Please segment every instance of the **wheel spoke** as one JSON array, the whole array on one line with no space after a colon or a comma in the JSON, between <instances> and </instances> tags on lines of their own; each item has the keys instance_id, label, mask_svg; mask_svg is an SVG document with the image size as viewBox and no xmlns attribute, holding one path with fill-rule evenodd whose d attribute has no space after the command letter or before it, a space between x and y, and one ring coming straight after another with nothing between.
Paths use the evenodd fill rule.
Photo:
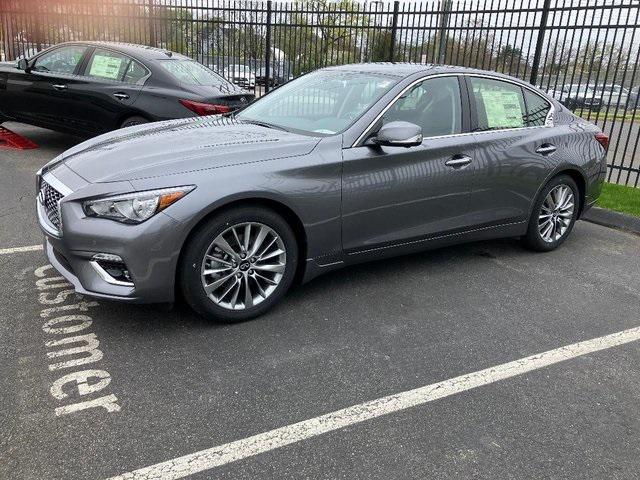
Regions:
<instances>
[{"instance_id":1,"label":"wheel spoke","mask_svg":"<svg viewBox=\"0 0 640 480\"><path fill-rule=\"evenodd\" d=\"M237 259L237 254L229 244L224 238L221 234L220 236L218 236L214 242L214 245L230 256L235 259Z\"/></svg>"},{"instance_id":2,"label":"wheel spoke","mask_svg":"<svg viewBox=\"0 0 640 480\"><path fill-rule=\"evenodd\" d=\"M255 255L262 245L265 239L268 234L268 231L266 227L262 226L261 227L254 241L253 245L249 254L248 255L252 257L255 256Z\"/></svg>"},{"instance_id":3,"label":"wheel spoke","mask_svg":"<svg viewBox=\"0 0 640 480\"><path fill-rule=\"evenodd\" d=\"M277 237L274 237L269 243L266 248L263 249L260 254L256 255L260 260L262 257L271 247L278 239Z\"/></svg>"},{"instance_id":4,"label":"wheel spoke","mask_svg":"<svg viewBox=\"0 0 640 480\"><path fill-rule=\"evenodd\" d=\"M253 279L253 280L257 287L259 293L264 299L267 296L259 281L258 280L254 274Z\"/></svg>"},{"instance_id":5,"label":"wheel spoke","mask_svg":"<svg viewBox=\"0 0 640 480\"><path fill-rule=\"evenodd\" d=\"M241 251L242 249L242 243L240 240L236 230L235 227L232 227L231 230L233 234L235 240Z\"/></svg>"},{"instance_id":6,"label":"wheel spoke","mask_svg":"<svg viewBox=\"0 0 640 480\"><path fill-rule=\"evenodd\" d=\"M274 257L282 255L284 253L286 253L282 250L278 249L274 251L259 257L259 260L263 261Z\"/></svg>"},{"instance_id":7,"label":"wheel spoke","mask_svg":"<svg viewBox=\"0 0 640 480\"><path fill-rule=\"evenodd\" d=\"M234 309L236 308L238 296L241 289L241 283L240 281L236 281L235 286L236 284L236 288L230 301L231 308Z\"/></svg>"},{"instance_id":8,"label":"wheel spoke","mask_svg":"<svg viewBox=\"0 0 640 480\"><path fill-rule=\"evenodd\" d=\"M232 273L215 281L210 284L209 284L204 287L207 294L210 294L220 286L222 285L236 274Z\"/></svg>"},{"instance_id":9,"label":"wheel spoke","mask_svg":"<svg viewBox=\"0 0 640 480\"><path fill-rule=\"evenodd\" d=\"M204 270L202 274L207 276L209 275L213 275L221 273L232 269L232 267L224 267L226 268L216 269L210 269Z\"/></svg>"},{"instance_id":10,"label":"wheel spoke","mask_svg":"<svg viewBox=\"0 0 640 480\"><path fill-rule=\"evenodd\" d=\"M278 273L283 273L285 269L285 265L284 264L262 265L256 264L255 266L254 264L254 269L271 272Z\"/></svg>"},{"instance_id":11,"label":"wheel spoke","mask_svg":"<svg viewBox=\"0 0 640 480\"><path fill-rule=\"evenodd\" d=\"M232 262L227 261L223 259L210 255L206 255L206 259L220 263L227 266L232 267Z\"/></svg>"},{"instance_id":12,"label":"wheel spoke","mask_svg":"<svg viewBox=\"0 0 640 480\"><path fill-rule=\"evenodd\" d=\"M245 308L249 308L253 306L253 298L249 284L248 276L244 275L244 286L245 290L244 303Z\"/></svg>"},{"instance_id":13,"label":"wheel spoke","mask_svg":"<svg viewBox=\"0 0 640 480\"><path fill-rule=\"evenodd\" d=\"M257 272L255 272L254 275L259 278L266 282L267 284L274 285L274 287L278 283L262 275Z\"/></svg>"},{"instance_id":14,"label":"wheel spoke","mask_svg":"<svg viewBox=\"0 0 640 480\"><path fill-rule=\"evenodd\" d=\"M249 250L250 236L251 228L251 224L247 223L245 226L243 252L248 252Z\"/></svg>"},{"instance_id":15,"label":"wheel spoke","mask_svg":"<svg viewBox=\"0 0 640 480\"><path fill-rule=\"evenodd\" d=\"M219 296L219 300L221 300L225 298L229 292L237 286L239 282L238 280L234 278L234 282Z\"/></svg>"}]
</instances>

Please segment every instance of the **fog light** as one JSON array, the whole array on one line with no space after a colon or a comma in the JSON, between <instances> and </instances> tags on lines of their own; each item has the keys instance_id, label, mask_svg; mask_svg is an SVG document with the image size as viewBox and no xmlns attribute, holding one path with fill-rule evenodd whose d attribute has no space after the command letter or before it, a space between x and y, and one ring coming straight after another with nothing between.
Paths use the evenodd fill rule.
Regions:
<instances>
[{"instance_id":1,"label":"fog light","mask_svg":"<svg viewBox=\"0 0 640 480\"><path fill-rule=\"evenodd\" d=\"M102 253L98 253L93 256L90 263L102 279L108 283L116 285L127 286L133 286L129 272L126 265L120 256L114 254Z\"/></svg>"}]
</instances>

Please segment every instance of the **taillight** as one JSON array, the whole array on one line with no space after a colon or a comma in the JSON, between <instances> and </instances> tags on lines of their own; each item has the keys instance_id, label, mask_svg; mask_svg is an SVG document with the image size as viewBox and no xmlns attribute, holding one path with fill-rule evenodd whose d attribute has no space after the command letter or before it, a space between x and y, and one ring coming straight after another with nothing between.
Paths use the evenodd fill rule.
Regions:
<instances>
[{"instance_id":1,"label":"taillight","mask_svg":"<svg viewBox=\"0 0 640 480\"><path fill-rule=\"evenodd\" d=\"M605 134L603 132L599 132L595 134L595 138L597 142L598 141L605 151L607 151L609 146L609 137Z\"/></svg>"},{"instance_id":2,"label":"taillight","mask_svg":"<svg viewBox=\"0 0 640 480\"><path fill-rule=\"evenodd\" d=\"M180 103L188 109L200 116L219 114L226 113L231 111L230 107L224 105L203 103L194 101L181 99Z\"/></svg>"}]
</instances>

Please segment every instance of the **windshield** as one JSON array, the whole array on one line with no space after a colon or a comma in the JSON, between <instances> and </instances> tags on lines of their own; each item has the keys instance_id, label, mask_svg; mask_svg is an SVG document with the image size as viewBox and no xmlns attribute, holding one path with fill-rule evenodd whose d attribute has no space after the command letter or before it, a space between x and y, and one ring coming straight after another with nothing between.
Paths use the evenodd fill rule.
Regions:
<instances>
[{"instance_id":1,"label":"windshield","mask_svg":"<svg viewBox=\"0 0 640 480\"><path fill-rule=\"evenodd\" d=\"M191 85L204 85L206 86L224 84L228 83L225 79L203 65L195 61L189 60L168 59L159 61L160 66L172 75L181 83Z\"/></svg>"},{"instance_id":2,"label":"windshield","mask_svg":"<svg viewBox=\"0 0 640 480\"><path fill-rule=\"evenodd\" d=\"M333 134L342 132L358 118L379 99L397 82L397 78L380 74L370 74L342 71L318 71L301 77L286 84L259 100L248 106L237 115L238 119L268 123L281 128L319 134Z\"/></svg>"}]
</instances>

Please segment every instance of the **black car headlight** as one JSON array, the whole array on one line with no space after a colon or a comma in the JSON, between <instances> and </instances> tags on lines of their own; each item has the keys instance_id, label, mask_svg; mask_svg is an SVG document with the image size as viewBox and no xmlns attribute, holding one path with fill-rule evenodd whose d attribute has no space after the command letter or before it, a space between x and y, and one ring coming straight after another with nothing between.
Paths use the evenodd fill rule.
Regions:
<instances>
[{"instance_id":1,"label":"black car headlight","mask_svg":"<svg viewBox=\"0 0 640 480\"><path fill-rule=\"evenodd\" d=\"M108 197L83 202L83 210L87 216L105 218L125 223L140 223L148 219L177 201L193 190L196 186L183 186L177 187L138 192Z\"/></svg>"}]
</instances>

